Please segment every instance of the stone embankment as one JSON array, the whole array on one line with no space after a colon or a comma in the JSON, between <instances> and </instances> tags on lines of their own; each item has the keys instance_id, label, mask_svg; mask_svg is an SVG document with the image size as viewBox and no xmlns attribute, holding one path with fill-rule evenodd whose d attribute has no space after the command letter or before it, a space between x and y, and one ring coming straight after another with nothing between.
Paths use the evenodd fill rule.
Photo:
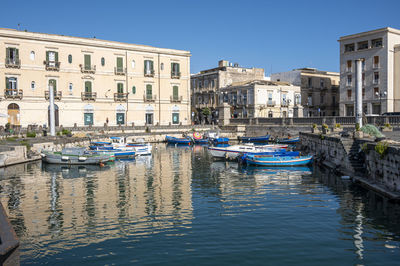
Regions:
<instances>
[{"instance_id":1,"label":"stone embankment","mask_svg":"<svg viewBox=\"0 0 400 266\"><path fill-rule=\"evenodd\" d=\"M382 148L383 152L377 152L376 145L385 146L383 142L376 142L370 138L365 138L341 137L337 135L306 133L300 133L300 141L299 148L311 154L314 154L317 162L343 175L349 176L355 181L388 197L393 199L400 200L400 146L392 142L387 142L387 148Z\"/></svg>"}]
</instances>

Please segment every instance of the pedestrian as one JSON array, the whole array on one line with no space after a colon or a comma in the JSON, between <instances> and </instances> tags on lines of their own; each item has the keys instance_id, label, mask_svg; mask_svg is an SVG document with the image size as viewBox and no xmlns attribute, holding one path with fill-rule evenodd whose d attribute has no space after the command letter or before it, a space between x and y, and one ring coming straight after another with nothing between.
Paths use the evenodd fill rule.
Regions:
<instances>
[{"instance_id":1,"label":"pedestrian","mask_svg":"<svg viewBox=\"0 0 400 266\"><path fill-rule=\"evenodd\" d=\"M108 116L106 119L106 123L108 126L109 121Z\"/></svg>"}]
</instances>

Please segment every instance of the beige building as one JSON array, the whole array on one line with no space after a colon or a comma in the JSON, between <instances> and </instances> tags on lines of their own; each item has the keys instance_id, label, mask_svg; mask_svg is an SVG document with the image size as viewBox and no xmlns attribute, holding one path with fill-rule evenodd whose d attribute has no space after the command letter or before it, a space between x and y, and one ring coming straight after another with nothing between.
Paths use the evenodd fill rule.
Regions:
<instances>
[{"instance_id":1,"label":"beige building","mask_svg":"<svg viewBox=\"0 0 400 266\"><path fill-rule=\"evenodd\" d=\"M301 96L302 100L301 103L304 108L304 117L319 116L339 116L339 83L340 77L339 73L318 70L314 68L299 68L301 69L296 69L286 72L275 73L271 75L271 80L276 81L284 81L301 87Z\"/></svg>"},{"instance_id":2,"label":"beige building","mask_svg":"<svg viewBox=\"0 0 400 266\"><path fill-rule=\"evenodd\" d=\"M343 116L354 116L355 86L356 88L356 60L362 59L362 87L363 113L367 115L375 115L387 112L400 112L400 53L399 49L400 43L400 30L389 27L340 37L339 41L340 45L340 114Z\"/></svg>"},{"instance_id":3,"label":"beige building","mask_svg":"<svg viewBox=\"0 0 400 266\"><path fill-rule=\"evenodd\" d=\"M55 92L56 116L56 125L71 126L81 126L86 125L103 126L107 121L109 125L133 125L158 124L162 125L175 124L190 125L190 52L102 40L94 38L82 38L48 34L27 32L0 28L0 79L4 80L0 94L0 124L9 124L25 126L33 124L39 125L48 124L49 89L53 88Z\"/></svg>"},{"instance_id":4,"label":"beige building","mask_svg":"<svg viewBox=\"0 0 400 266\"><path fill-rule=\"evenodd\" d=\"M221 89L220 105L225 102L231 106L231 112L232 118L282 117L302 117L302 112L300 88L301 87L292 85L286 82L278 82L263 80L253 80L255 81L232 83L231 85Z\"/></svg>"},{"instance_id":5,"label":"beige building","mask_svg":"<svg viewBox=\"0 0 400 266\"><path fill-rule=\"evenodd\" d=\"M200 119L199 114L202 112L203 108L209 108L212 113L213 119L218 118L217 112L220 95L220 89L230 85L235 82L241 82L264 79L264 69L260 68L249 68L241 67L236 63L233 64L225 60L220 60L217 68L205 70L191 76L192 109L195 114L194 120L199 121Z\"/></svg>"}]
</instances>

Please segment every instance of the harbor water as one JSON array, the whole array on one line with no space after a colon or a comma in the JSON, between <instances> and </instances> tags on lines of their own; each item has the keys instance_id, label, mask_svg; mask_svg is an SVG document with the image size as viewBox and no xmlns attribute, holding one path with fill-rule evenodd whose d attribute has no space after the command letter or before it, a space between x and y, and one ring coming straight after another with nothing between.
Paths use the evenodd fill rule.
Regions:
<instances>
[{"instance_id":1,"label":"harbor water","mask_svg":"<svg viewBox=\"0 0 400 266\"><path fill-rule=\"evenodd\" d=\"M22 265L259 265L398 265L400 258L400 205L317 167L268 168L262 167L241 167L235 162L216 161L211 158L206 148L201 146L187 147L170 147L160 144L154 148L152 156L142 157L134 161L116 162L101 168L96 166L70 166L48 165L37 162L0 169L0 199L21 242L20 251Z\"/></svg>"}]
</instances>

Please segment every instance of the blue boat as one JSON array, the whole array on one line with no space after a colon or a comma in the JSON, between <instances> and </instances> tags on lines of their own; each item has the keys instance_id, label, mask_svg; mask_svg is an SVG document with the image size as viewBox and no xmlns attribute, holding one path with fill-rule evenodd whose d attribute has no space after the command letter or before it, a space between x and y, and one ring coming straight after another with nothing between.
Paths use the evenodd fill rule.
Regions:
<instances>
[{"instance_id":1,"label":"blue boat","mask_svg":"<svg viewBox=\"0 0 400 266\"><path fill-rule=\"evenodd\" d=\"M205 145L209 144L209 140L207 139L194 139L194 143L196 144Z\"/></svg>"},{"instance_id":2,"label":"blue boat","mask_svg":"<svg viewBox=\"0 0 400 266\"><path fill-rule=\"evenodd\" d=\"M244 142L259 143L265 143L269 141L270 137L270 135L264 135L266 136L252 137L238 137L240 141Z\"/></svg>"},{"instance_id":3,"label":"blue boat","mask_svg":"<svg viewBox=\"0 0 400 266\"><path fill-rule=\"evenodd\" d=\"M117 159L134 159L136 154L135 155L135 151L127 151L116 149L99 149L99 148L95 150L90 151L93 153L100 154L113 154L116 160Z\"/></svg>"},{"instance_id":4,"label":"blue boat","mask_svg":"<svg viewBox=\"0 0 400 266\"><path fill-rule=\"evenodd\" d=\"M166 140L168 144L172 144L185 145L191 145L192 141L191 139L187 138L179 138L168 136L166 136Z\"/></svg>"},{"instance_id":5,"label":"blue boat","mask_svg":"<svg viewBox=\"0 0 400 266\"><path fill-rule=\"evenodd\" d=\"M212 139L214 145L228 144L229 140L229 138L216 138Z\"/></svg>"},{"instance_id":6,"label":"blue boat","mask_svg":"<svg viewBox=\"0 0 400 266\"><path fill-rule=\"evenodd\" d=\"M306 165L312 162L313 156L290 156L258 155L254 155L246 154L241 157L242 160L249 165L272 166L293 166Z\"/></svg>"},{"instance_id":7,"label":"blue boat","mask_svg":"<svg viewBox=\"0 0 400 266\"><path fill-rule=\"evenodd\" d=\"M289 138L277 139L277 143L279 143L290 144L299 142L299 137L294 137L296 138Z\"/></svg>"}]
</instances>

